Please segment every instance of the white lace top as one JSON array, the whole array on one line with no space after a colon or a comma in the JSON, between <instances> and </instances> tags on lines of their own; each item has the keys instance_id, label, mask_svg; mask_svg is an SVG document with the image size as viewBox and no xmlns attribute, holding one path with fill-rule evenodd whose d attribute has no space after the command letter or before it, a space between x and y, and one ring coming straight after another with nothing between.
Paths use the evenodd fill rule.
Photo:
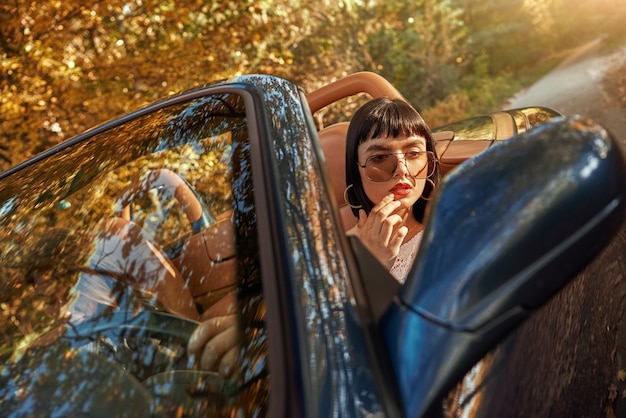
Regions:
<instances>
[{"instance_id":1,"label":"white lace top","mask_svg":"<svg viewBox=\"0 0 626 418\"><path fill-rule=\"evenodd\" d=\"M409 271L413 264L418 249L421 242L423 231L419 231L413 238L401 245L398 255L395 260L393 265L390 270L390 272L395 279L402 284L405 282Z\"/></svg>"}]
</instances>

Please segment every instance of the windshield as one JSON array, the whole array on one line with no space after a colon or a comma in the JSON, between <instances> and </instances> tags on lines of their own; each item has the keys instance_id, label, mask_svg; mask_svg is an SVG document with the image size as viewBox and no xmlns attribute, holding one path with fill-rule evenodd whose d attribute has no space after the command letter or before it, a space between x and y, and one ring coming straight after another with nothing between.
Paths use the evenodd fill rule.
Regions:
<instances>
[{"instance_id":1,"label":"windshield","mask_svg":"<svg viewBox=\"0 0 626 418\"><path fill-rule=\"evenodd\" d=\"M0 401L19 415L39 414L38 404L63 414L89 411L101 404L133 416L159 413L210 416L253 415L264 410L268 392L263 300L261 296L255 212L250 168L247 117L241 96L219 93L155 111L84 140L5 179L0 186L0 278L2 286L0 325L3 331L0 343L1 375ZM199 323L225 317L235 317L242 336L235 350L237 370L204 369L198 355L188 352L187 342Z\"/></svg>"}]
</instances>

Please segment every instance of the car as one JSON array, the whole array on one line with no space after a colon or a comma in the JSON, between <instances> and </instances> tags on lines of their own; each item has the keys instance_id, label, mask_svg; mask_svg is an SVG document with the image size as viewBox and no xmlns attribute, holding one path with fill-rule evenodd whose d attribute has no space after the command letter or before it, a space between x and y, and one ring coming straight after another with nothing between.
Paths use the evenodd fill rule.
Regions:
<instances>
[{"instance_id":1,"label":"car","mask_svg":"<svg viewBox=\"0 0 626 418\"><path fill-rule=\"evenodd\" d=\"M405 284L400 286L355 238L344 234L352 220L342 204L346 122L317 129L312 115L326 106L355 94L401 97L392 85L375 73L354 73L308 94L290 80L268 75L244 75L180 93L98 126L0 174L1 325L0 408L3 416L132 416L413 417L468 413L493 405L479 402L484 393L470 387L488 354L611 244L626 218L626 161L618 142L596 122L539 107L500 112L433 129L445 177L432 200L420 251ZM205 321L214 321L220 331L239 333L238 345L229 351L236 360L231 368L202 369L198 356L187 349L191 334Z\"/></svg>"}]
</instances>

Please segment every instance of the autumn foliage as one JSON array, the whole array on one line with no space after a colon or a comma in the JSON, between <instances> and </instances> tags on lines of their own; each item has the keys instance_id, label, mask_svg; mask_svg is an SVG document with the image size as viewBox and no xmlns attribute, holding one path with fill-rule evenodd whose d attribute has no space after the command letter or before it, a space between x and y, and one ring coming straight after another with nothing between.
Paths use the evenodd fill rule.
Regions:
<instances>
[{"instance_id":1,"label":"autumn foliage","mask_svg":"<svg viewBox=\"0 0 626 418\"><path fill-rule=\"evenodd\" d=\"M90 127L167 95L215 80L246 73L271 73L294 80L308 91L351 72L363 70L376 71L390 80L434 124L497 106L499 101L519 86L519 76L525 68L576 42L605 32L612 36L620 36L620 23L626 13L617 1L507 0L393 0L379 1L345 0L341 2L326 0L99 0L87 3L77 0L16 0L0 4L0 171L7 168ZM348 116L356 104L349 102L329 112L331 117Z\"/></svg>"}]
</instances>

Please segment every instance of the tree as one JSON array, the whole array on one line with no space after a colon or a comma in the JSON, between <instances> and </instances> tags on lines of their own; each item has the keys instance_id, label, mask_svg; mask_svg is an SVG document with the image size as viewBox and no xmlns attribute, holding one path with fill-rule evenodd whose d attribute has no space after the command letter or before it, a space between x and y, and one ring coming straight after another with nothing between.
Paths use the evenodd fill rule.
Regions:
<instances>
[{"instance_id":1,"label":"tree","mask_svg":"<svg viewBox=\"0 0 626 418\"><path fill-rule=\"evenodd\" d=\"M372 14L377 18L372 20L373 31L368 38L366 47L381 74L391 81L413 105L421 109L429 107L449 94L454 80L458 79L460 64L465 51L466 35L460 16L460 11L452 5L450 1L421 0L416 2L396 1L380 2ZM377 19L383 15L386 19Z\"/></svg>"},{"instance_id":2,"label":"tree","mask_svg":"<svg viewBox=\"0 0 626 418\"><path fill-rule=\"evenodd\" d=\"M2 58L0 117L2 136L0 143L14 164L92 126L163 96L214 80L244 73L259 72L288 76L293 63L292 46L298 45L302 37L299 29L303 18L297 11L300 3L283 1L230 1L194 2L167 0L161 1L97 1L86 5L76 0L63 1L45 0L39 2L18 1L0 6L0 54ZM310 0L304 7L314 8Z\"/></svg>"},{"instance_id":3,"label":"tree","mask_svg":"<svg viewBox=\"0 0 626 418\"><path fill-rule=\"evenodd\" d=\"M581 33L588 37L607 29L612 34L623 32L621 21L625 13L614 0L603 0L592 4L585 0L347 0L340 2L325 0L97 0L87 4L78 0L14 0L0 5L0 171L90 127L166 95L212 81L246 73L268 73L290 78L308 92L354 71L375 71L388 78L409 101L421 111L448 115L430 119L443 122L497 106L505 94L515 87L515 75L560 48L570 45ZM331 122L348 118L363 99L353 98L320 113Z\"/></svg>"}]
</instances>

